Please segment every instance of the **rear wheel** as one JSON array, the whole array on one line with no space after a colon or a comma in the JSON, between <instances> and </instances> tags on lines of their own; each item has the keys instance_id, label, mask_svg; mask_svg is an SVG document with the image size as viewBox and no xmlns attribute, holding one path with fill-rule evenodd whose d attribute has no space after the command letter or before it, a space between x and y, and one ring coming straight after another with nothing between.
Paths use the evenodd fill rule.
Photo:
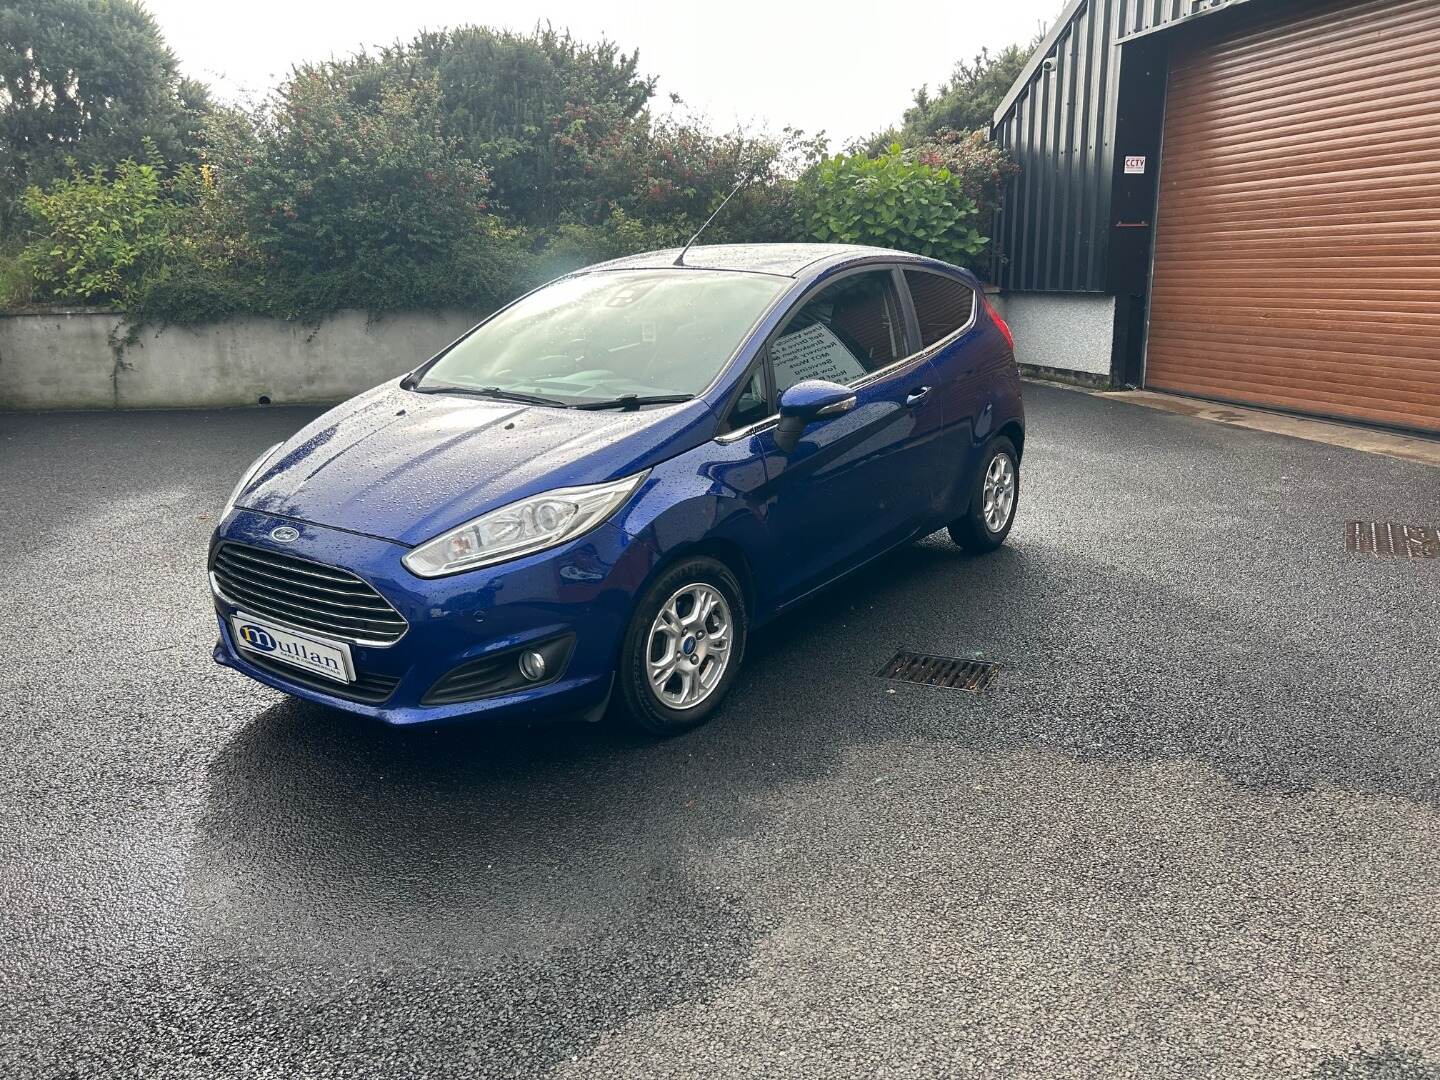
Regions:
<instances>
[{"instance_id":1,"label":"rear wheel","mask_svg":"<svg viewBox=\"0 0 1440 1080\"><path fill-rule=\"evenodd\" d=\"M972 487L969 509L966 514L949 525L948 530L953 541L965 549L976 552L986 552L1001 546L1010 532L1018 504L1020 479L1018 458L1014 445L1008 437L998 436L989 442L982 457L982 466L978 471Z\"/></svg>"},{"instance_id":2,"label":"rear wheel","mask_svg":"<svg viewBox=\"0 0 1440 1080\"><path fill-rule=\"evenodd\" d=\"M728 568L712 558L689 558L664 571L647 589L636 606L625 637L617 679L624 708L632 723L650 734L672 735L693 729L708 720L718 708L737 676L747 638L747 614L740 586Z\"/></svg>"}]
</instances>

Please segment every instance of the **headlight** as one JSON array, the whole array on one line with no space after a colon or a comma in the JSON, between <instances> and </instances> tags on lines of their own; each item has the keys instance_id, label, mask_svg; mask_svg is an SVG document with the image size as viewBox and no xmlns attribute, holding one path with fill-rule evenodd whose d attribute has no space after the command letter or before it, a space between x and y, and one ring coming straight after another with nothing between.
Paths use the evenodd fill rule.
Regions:
<instances>
[{"instance_id":1,"label":"headlight","mask_svg":"<svg viewBox=\"0 0 1440 1080\"><path fill-rule=\"evenodd\" d=\"M233 510L238 499L246 487L269 461L279 449L283 443L276 443L260 454L247 469L231 493L220 515L222 520Z\"/></svg>"},{"instance_id":2,"label":"headlight","mask_svg":"<svg viewBox=\"0 0 1440 1080\"><path fill-rule=\"evenodd\" d=\"M554 490L536 495L490 512L417 547L403 557L404 566L420 577L432 578L497 563L549 548L580 535L604 521L640 487L649 471L599 485Z\"/></svg>"}]
</instances>

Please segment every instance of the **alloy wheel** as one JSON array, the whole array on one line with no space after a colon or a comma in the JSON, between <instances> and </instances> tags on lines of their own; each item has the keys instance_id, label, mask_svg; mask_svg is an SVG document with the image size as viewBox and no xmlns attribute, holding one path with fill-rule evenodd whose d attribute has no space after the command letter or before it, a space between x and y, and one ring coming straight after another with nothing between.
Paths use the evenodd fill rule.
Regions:
<instances>
[{"instance_id":1,"label":"alloy wheel","mask_svg":"<svg viewBox=\"0 0 1440 1080\"><path fill-rule=\"evenodd\" d=\"M706 583L693 583L678 590L662 605L651 627L646 648L646 672L650 687L659 701L669 708L680 710L693 708L707 699L720 683L728 666L733 638L733 618L725 596L716 588Z\"/></svg>"},{"instance_id":2,"label":"alloy wheel","mask_svg":"<svg viewBox=\"0 0 1440 1080\"><path fill-rule=\"evenodd\" d=\"M997 453L992 459L985 476L983 491L982 512L987 529L992 533L1000 533L1009 521L1015 503L1016 485L1015 467L1007 453Z\"/></svg>"}]
</instances>

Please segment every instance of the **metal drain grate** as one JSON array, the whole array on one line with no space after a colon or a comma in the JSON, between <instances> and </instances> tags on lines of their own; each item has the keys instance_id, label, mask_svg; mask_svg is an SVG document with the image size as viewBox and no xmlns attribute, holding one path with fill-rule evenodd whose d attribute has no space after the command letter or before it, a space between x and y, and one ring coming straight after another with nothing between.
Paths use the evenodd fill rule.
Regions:
<instances>
[{"instance_id":1,"label":"metal drain grate","mask_svg":"<svg viewBox=\"0 0 1440 1080\"><path fill-rule=\"evenodd\" d=\"M877 673L879 677L918 684L977 692L986 688L999 670L999 665L995 663L911 652L901 650Z\"/></svg>"},{"instance_id":2,"label":"metal drain grate","mask_svg":"<svg viewBox=\"0 0 1440 1080\"><path fill-rule=\"evenodd\" d=\"M1352 521L1346 524L1346 549L1351 552L1386 557L1419 558L1440 558L1440 531L1433 527L1413 526L1393 523Z\"/></svg>"}]
</instances>

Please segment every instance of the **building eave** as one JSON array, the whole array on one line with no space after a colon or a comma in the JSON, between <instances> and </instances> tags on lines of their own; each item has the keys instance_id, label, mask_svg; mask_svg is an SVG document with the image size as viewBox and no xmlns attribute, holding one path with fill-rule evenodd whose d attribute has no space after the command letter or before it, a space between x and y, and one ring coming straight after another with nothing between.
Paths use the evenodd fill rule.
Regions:
<instances>
[{"instance_id":1,"label":"building eave","mask_svg":"<svg viewBox=\"0 0 1440 1080\"><path fill-rule=\"evenodd\" d=\"M1079 11L1085 7L1089 0L1070 0L1060 15L1055 21L1037 46L1030 59L993 114L992 128L999 125L1028 85L1064 30L1072 22Z\"/></svg>"},{"instance_id":2,"label":"building eave","mask_svg":"<svg viewBox=\"0 0 1440 1080\"><path fill-rule=\"evenodd\" d=\"M1175 29L1179 27L1192 25L1201 19L1233 9L1252 0L1220 0L1208 7L1190 11L1177 18L1138 30L1118 35L1115 44L1125 44L1138 39L1151 36Z\"/></svg>"},{"instance_id":3,"label":"building eave","mask_svg":"<svg viewBox=\"0 0 1440 1080\"><path fill-rule=\"evenodd\" d=\"M1071 0L1047 32L1019 76L1007 92L992 117L992 130L1003 122L1027 88L1063 33L1084 11L1090 0ZM1156 16L1160 21L1141 29L1129 30L1121 29L1110 44L1117 46L1194 23L1198 20L1233 9L1252 0L1209 0L1206 7L1194 7L1170 17ZM1192 4L1197 0L1186 0Z\"/></svg>"}]
</instances>

